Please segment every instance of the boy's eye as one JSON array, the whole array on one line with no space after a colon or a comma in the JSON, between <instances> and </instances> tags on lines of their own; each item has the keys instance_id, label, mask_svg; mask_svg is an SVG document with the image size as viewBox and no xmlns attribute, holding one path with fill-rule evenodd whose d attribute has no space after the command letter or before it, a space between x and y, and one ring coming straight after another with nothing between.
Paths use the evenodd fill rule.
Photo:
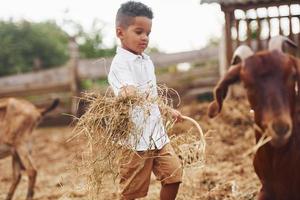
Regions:
<instances>
[{"instance_id":1,"label":"boy's eye","mask_svg":"<svg viewBox=\"0 0 300 200\"><path fill-rule=\"evenodd\" d=\"M135 33L139 35L142 34L142 31L135 31Z\"/></svg>"}]
</instances>

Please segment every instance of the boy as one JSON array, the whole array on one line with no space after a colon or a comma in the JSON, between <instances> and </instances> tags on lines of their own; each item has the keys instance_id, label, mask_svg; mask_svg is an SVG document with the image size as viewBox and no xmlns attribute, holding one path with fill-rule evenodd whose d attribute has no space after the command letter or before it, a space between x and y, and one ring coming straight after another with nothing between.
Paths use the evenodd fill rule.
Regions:
<instances>
[{"instance_id":1,"label":"boy","mask_svg":"<svg viewBox=\"0 0 300 200\"><path fill-rule=\"evenodd\" d=\"M150 112L150 116L144 121L142 110L134 109L136 116L132 117L134 122L138 124L146 122L138 142L132 147L136 152L132 156L121 159L119 168L120 176L120 198L130 200L146 196L149 188L151 171L153 171L159 181L161 181L162 187L160 194L160 200L175 200L182 177L182 167L179 160L172 147L169 143L169 139L164 129L158 105L151 105ZM157 97L157 93L156 78L154 72L154 67L150 57L143 53L148 45L151 30L153 14L149 7L139 2L129 1L121 5L116 16L116 34L121 43L121 47L117 47L117 52L112 62L108 78L109 83L114 91L115 95L134 95L138 92L145 93L150 92L151 97ZM173 110L173 116L180 120L181 115L178 111Z\"/></svg>"}]
</instances>

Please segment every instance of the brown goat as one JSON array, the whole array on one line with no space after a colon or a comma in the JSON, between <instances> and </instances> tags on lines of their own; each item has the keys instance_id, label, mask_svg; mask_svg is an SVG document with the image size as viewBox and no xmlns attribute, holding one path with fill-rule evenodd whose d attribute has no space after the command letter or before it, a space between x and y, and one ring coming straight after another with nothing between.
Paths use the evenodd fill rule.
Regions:
<instances>
[{"instance_id":1,"label":"brown goat","mask_svg":"<svg viewBox=\"0 0 300 200\"><path fill-rule=\"evenodd\" d=\"M294 43L281 35L270 40L269 47L269 51L263 51L254 54L249 47L243 46L238 48L234 56L234 62L227 73L220 81L215 88L214 94L215 100L210 104L208 112L210 117L216 116L221 110L223 101L226 96L228 88L231 84L241 81L246 91L249 103L254 112L254 121L259 128L255 131L256 142L265 134L272 138L269 142L259 148L256 153L253 162L255 171L261 182L262 187L258 196L258 200L300 200L300 134L299 111L300 96L298 89L300 85L300 63L298 59L290 55L283 53L281 49L283 43ZM239 57L239 64L237 61L236 57Z\"/></svg>"},{"instance_id":2,"label":"brown goat","mask_svg":"<svg viewBox=\"0 0 300 200\"><path fill-rule=\"evenodd\" d=\"M6 200L11 200L18 184L21 178L21 170L25 170L27 174L29 179L28 190L26 200L32 200L34 193L34 187L36 179L37 172L32 162L30 155L29 150L27 145L30 140L30 136L34 129L38 124L43 116L48 112L53 109L58 105L58 100L54 101L51 106L45 109L39 109L31 103L27 101L13 98L9 98L0 101L0 159L4 158L8 156L12 156L13 176L13 181L8 193Z\"/></svg>"}]
</instances>

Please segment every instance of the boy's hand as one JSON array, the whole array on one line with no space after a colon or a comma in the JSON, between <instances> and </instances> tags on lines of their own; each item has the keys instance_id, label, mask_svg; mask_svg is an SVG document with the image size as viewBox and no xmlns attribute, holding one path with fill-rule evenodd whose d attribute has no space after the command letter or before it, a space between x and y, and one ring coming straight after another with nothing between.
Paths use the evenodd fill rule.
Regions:
<instances>
[{"instance_id":1,"label":"boy's hand","mask_svg":"<svg viewBox=\"0 0 300 200\"><path fill-rule=\"evenodd\" d=\"M171 110L172 116L176 121L176 122L180 122L184 119L182 117L183 115L177 110L173 109Z\"/></svg>"},{"instance_id":2,"label":"boy's hand","mask_svg":"<svg viewBox=\"0 0 300 200\"><path fill-rule=\"evenodd\" d=\"M119 93L120 96L124 97L133 96L137 95L137 90L135 86L129 85L127 86L122 87Z\"/></svg>"}]
</instances>

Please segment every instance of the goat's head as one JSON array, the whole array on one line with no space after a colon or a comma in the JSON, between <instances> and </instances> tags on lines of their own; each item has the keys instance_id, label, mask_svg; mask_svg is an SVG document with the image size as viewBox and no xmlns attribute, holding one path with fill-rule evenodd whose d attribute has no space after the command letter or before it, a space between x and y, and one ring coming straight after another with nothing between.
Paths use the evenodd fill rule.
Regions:
<instances>
[{"instance_id":1,"label":"goat's head","mask_svg":"<svg viewBox=\"0 0 300 200\"><path fill-rule=\"evenodd\" d=\"M226 96L228 88L230 85L238 81L242 82L247 93L248 99L252 109L254 110L256 124L269 136L271 136L271 144L276 147L280 147L286 144L292 133L292 118L295 113L295 108L296 98L299 94L298 88L300 85L300 70L297 59L292 56L283 53L281 49L283 43L288 43L295 46L293 42L282 36L277 36L279 37L272 38L269 43L269 51L264 51L254 54L250 48L246 46L240 46L234 53L232 65L227 73L217 85L215 88L214 95L215 100L210 104L208 113L210 117L214 117L221 111L223 101Z\"/></svg>"}]
</instances>

